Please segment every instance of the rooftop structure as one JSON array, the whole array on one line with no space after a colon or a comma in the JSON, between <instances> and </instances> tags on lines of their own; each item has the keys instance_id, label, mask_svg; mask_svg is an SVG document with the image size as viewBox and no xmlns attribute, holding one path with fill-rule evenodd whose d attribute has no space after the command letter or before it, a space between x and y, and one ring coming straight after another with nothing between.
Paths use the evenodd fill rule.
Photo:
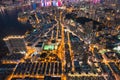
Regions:
<instances>
[{"instance_id":1,"label":"rooftop structure","mask_svg":"<svg viewBox=\"0 0 120 80\"><path fill-rule=\"evenodd\" d=\"M58 44L52 44L54 43L50 44L46 44L43 46L43 50L56 50L58 48Z\"/></svg>"},{"instance_id":2,"label":"rooftop structure","mask_svg":"<svg viewBox=\"0 0 120 80\"><path fill-rule=\"evenodd\" d=\"M17 65L14 69L13 73L10 80L23 79L28 80L32 79L49 80L90 80L88 79L95 80L119 80L120 78L120 54L116 52L119 51L120 53L119 40L119 27L116 28L116 25L117 21L115 24L111 22L115 22L119 18L120 9L119 9L108 4L105 3L108 1L113 1L111 0L56 0L28 0L30 1L30 5L28 5L34 8L30 11L24 12L25 14L19 16L17 17L21 17L21 22L28 21L35 28L25 33L25 40L27 47L28 50L26 55L22 54L16 54L19 49L20 53L23 46L25 49L24 37L11 36L4 38L4 40L6 43L8 47L12 54L7 55L1 62L4 61L2 64L9 64L9 63L13 64L13 63ZM114 31L115 32L117 33L113 35ZM111 19L107 19L108 16ZM61 8L61 5L65 5L63 6ZM27 19L25 18L23 17L27 17ZM113 3L110 4L114 4L114 1ZM100 3L103 2L103 4ZM73 4L76 3L78 4ZM39 3L39 8L38 6ZM50 6L52 7L47 7ZM118 16L115 15L117 14Z\"/></svg>"},{"instance_id":3,"label":"rooftop structure","mask_svg":"<svg viewBox=\"0 0 120 80\"><path fill-rule=\"evenodd\" d=\"M26 47L24 39L24 36L9 36L3 39L5 42L8 48L10 53L12 54L13 53L26 53L27 50Z\"/></svg>"}]
</instances>

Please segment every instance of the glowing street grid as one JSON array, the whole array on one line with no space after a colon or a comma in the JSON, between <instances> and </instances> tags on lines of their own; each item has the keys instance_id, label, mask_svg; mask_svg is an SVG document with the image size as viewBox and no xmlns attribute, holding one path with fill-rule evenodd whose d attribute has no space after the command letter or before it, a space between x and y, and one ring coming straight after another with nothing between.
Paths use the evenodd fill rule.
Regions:
<instances>
[{"instance_id":1,"label":"glowing street grid","mask_svg":"<svg viewBox=\"0 0 120 80\"><path fill-rule=\"evenodd\" d=\"M0 59L0 80L120 80L120 0L0 0L0 28L1 26L0 33L0 39L2 39L0 45L0 52L1 50Z\"/></svg>"}]
</instances>

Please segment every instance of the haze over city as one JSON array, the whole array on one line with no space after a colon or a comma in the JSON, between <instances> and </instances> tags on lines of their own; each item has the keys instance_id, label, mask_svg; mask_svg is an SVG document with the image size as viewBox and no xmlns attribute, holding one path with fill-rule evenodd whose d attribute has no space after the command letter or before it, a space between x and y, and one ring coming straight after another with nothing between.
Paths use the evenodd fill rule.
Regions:
<instances>
[{"instance_id":1,"label":"haze over city","mask_svg":"<svg viewBox=\"0 0 120 80\"><path fill-rule=\"evenodd\" d=\"M120 80L120 0L0 0L0 80Z\"/></svg>"}]
</instances>

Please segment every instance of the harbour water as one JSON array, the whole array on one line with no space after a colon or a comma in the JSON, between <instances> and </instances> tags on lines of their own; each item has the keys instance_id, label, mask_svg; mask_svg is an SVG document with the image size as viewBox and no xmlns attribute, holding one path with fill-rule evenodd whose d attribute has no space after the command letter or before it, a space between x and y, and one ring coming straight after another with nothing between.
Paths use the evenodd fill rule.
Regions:
<instances>
[{"instance_id":1,"label":"harbour water","mask_svg":"<svg viewBox=\"0 0 120 80\"><path fill-rule=\"evenodd\" d=\"M21 10L20 9L17 9L13 10L5 10L4 13L0 13L0 39L8 35L23 35L26 31L27 30L32 28L30 24L23 24L19 22L18 22L17 18L18 14Z\"/></svg>"}]
</instances>

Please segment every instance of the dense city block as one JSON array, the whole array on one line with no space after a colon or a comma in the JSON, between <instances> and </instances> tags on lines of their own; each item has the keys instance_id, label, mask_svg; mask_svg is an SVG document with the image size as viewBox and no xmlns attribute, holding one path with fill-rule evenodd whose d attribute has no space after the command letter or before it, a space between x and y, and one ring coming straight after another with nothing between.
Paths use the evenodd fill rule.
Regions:
<instances>
[{"instance_id":1,"label":"dense city block","mask_svg":"<svg viewBox=\"0 0 120 80\"><path fill-rule=\"evenodd\" d=\"M0 49L1 53L0 58L0 80L120 80L120 0L0 0L0 23L0 29L1 27L0 34ZM11 26L11 22L15 27L19 26L23 26L24 30L18 27L18 29L15 28L5 27L6 25ZM12 21L11 17L7 17L9 21L5 22L6 18L3 18L6 16L16 16L15 21ZM31 28L26 27L29 26L31 26ZM2 31L2 27L4 27L3 29Z\"/></svg>"}]
</instances>

